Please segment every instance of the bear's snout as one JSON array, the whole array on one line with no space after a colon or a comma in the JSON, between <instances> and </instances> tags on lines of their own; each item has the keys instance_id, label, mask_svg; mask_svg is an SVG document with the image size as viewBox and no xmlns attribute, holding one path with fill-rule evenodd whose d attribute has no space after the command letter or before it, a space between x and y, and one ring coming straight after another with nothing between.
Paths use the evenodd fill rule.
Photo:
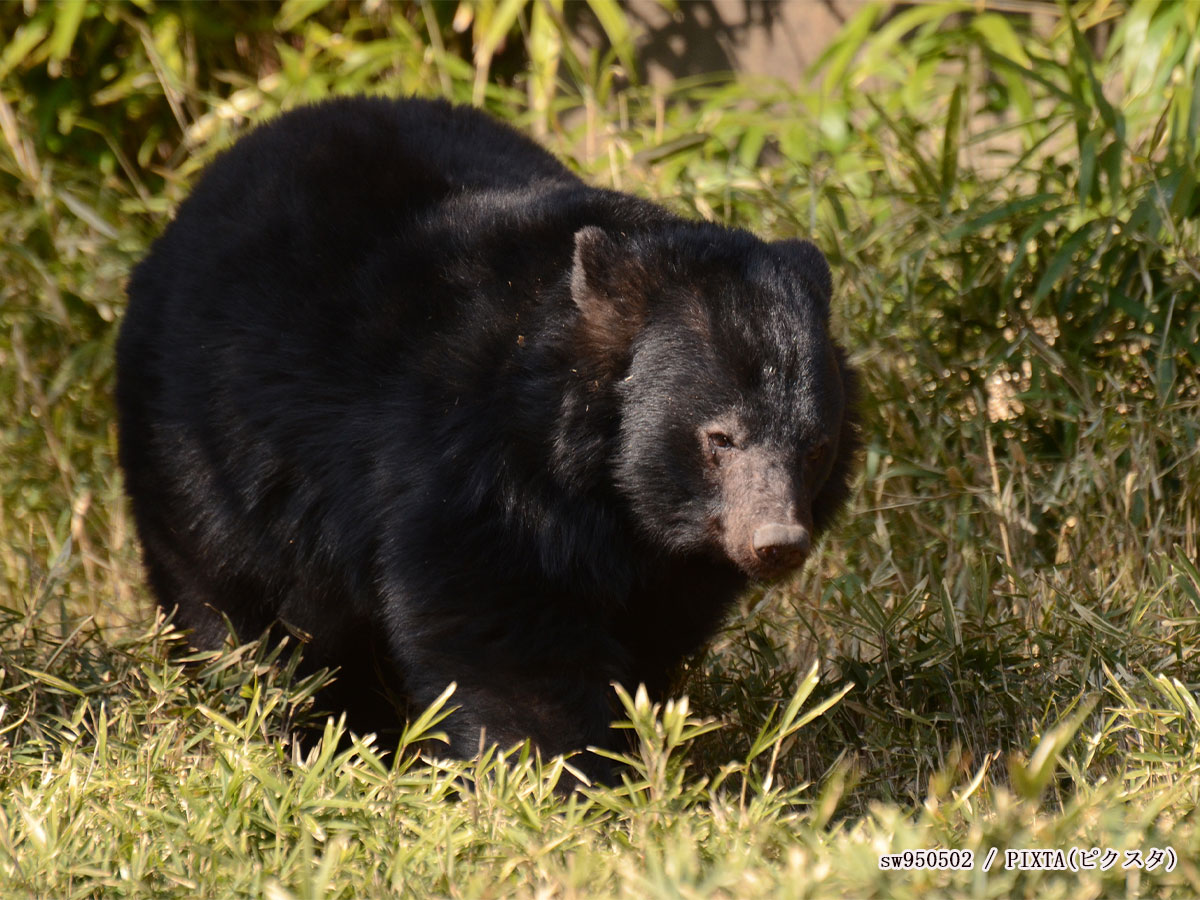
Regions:
<instances>
[{"instance_id":1,"label":"bear's snout","mask_svg":"<svg viewBox=\"0 0 1200 900\"><path fill-rule=\"evenodd\" d=\"M810 531L801 525L792 525L773 523L758 527L753 534L752 545L755 556L764 564L782 569L797 567L806 559L811 546Z\"/></svg>"},{"instance_id":2,"label":"bear's snout","mask_svg":"<svg viewBox=\"0 0 1200 900\"><path fill-rule=\"evenodd\" d=\"M765 563L774 562L785 563L795 559L797 565L808 555L811 542L808 527L774 523L756 528L754 535L754 554Z\"/></svg>"}]
</instances>

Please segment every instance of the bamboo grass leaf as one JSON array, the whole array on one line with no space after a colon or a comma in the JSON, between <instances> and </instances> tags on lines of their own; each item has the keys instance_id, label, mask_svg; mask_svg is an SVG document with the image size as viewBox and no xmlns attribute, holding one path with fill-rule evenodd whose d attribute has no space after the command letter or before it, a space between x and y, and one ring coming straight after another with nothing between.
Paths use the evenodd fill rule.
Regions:
<instances>
[{"instance_id":1,"label":"bamboo grass leaf","mask_svg":"<svg viewBox=\"0 0 1200 900\"><path fill-rule=\"evenodd\" d=\"M1064 240L1051 258L1035 290L1033 299L1035 303L1045 298L1055 288L1074 262L1075 258L1095 229L1097 222L1093 220L1085 223Z\"/></svg>"},{"instance_id":2,"label":"bamboo grass leaf","mask_svg":"<svg viewBox=\"0 0 1200 900\"><path fill-rule=\"evenodd\" d=\"M940 201L942 208L946 209L956 182L958 173L959 138L962 126L962 100L963 90L961 83L956 85L951 95L944 128L941 163L941 178Z\"/></svg>"}]
</instances>

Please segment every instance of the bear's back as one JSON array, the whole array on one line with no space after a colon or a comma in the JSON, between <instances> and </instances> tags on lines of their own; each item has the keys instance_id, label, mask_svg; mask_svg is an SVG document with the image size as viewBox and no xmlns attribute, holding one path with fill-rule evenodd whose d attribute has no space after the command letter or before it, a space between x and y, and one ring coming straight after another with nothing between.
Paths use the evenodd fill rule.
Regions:
<instances>
[{"instance_id":1,"label":"bear's back","mask_svg":"<svg viewBox=\"0 0 1200 900\"><path fill-rule=\"evenodd\" d=\"M333 221L366 221L368 213L416 209L463 192L520 188L539 182L578 184L578 179L549 153L527 137L480 112L435 100L358 97L340 98L294 110L250 132L210 165L182 209L225 217L238 216L250 220L267 209L288 203L292 214L338 216L355 210L357 213Z\"/></svg>"},{"instance_id":2,"label":"bear's back","mask_svg":"<svg viewBox=\"0 0 1200 900\"><path fill-rule=\"evenodd\" d=\"M293 110L247 134L207 168L150 255L133 272L125 341L131 352L138 333L158 330L160 319L202 334L214 323L236 318L238 332L271 336L282 326L321 345L357 323L377 322L384 304L391 331L431 330L428 314L444 307L449 298L424 290L421 285L461 252L461 240L441 240L445 218L490 220L493 207L503 216L513 194L534 198L559 192L586 193L585 185L536 142L478 111L435 100L344 97Z\"/></svg>"}]
</instances>

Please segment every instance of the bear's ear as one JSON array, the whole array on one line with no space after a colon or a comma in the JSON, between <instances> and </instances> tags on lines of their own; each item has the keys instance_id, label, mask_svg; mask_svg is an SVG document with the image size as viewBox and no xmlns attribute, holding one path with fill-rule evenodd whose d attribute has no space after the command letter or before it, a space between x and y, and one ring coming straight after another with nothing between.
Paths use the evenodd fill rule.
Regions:
<instances>
[{"instance_id":1,"label":"bear's ear","mask_svg":"<svg viewBox=\"0 0 1200 900\"><path fill-rule=\"evenodd\" d=\"M772 242L771 246L795 268L818 302L828 309L832 293L832 275L827 261L819 249L812 243L806 240L794 239L788 239Z\"/></svg>"},{"instance_id":2,"label":"bear's ear","mask_svg":"<svg viewBox=\"0 0 1200 900\"><path fill-rule=\"evenodd\" d=\"M584 352L606 367L616 366L625 355L641 327L645 309L645 285L640 266L628 251L602 229L596 226L585 226L575 233L573 258L570 282L571 296L579 312L579 336Z\"/></svg>"}]
</instances>

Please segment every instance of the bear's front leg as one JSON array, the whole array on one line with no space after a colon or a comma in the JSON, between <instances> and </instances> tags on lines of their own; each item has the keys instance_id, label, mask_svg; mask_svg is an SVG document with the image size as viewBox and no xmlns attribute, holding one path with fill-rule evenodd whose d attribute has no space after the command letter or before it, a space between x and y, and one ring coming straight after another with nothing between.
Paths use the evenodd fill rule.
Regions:
<instances>
[{"instance_id":1,"label":"bear's front leg","mask_svg":"<svg viewBox=\"0 0 1200 900\"><path fill-rule=\"evenodd\" d=\"M569 762L592 781L607 782L612 772L608 759L586 751L586 747L616 748L620 737L611 728L616 706L611 683L620 676L613 663L624 655L619 648L590 634L588 641L558 644L526 639L521 647L493 633L490 642L465 650L461 634L443 650L407 648L404 683L416 713L430 705L452 681L457 688L447 704L456 710L440 725L449 738L452 755L468 759L493 744L507 750L528 738L544 757L580 751Z\"/></svg>"}]
</instances>

